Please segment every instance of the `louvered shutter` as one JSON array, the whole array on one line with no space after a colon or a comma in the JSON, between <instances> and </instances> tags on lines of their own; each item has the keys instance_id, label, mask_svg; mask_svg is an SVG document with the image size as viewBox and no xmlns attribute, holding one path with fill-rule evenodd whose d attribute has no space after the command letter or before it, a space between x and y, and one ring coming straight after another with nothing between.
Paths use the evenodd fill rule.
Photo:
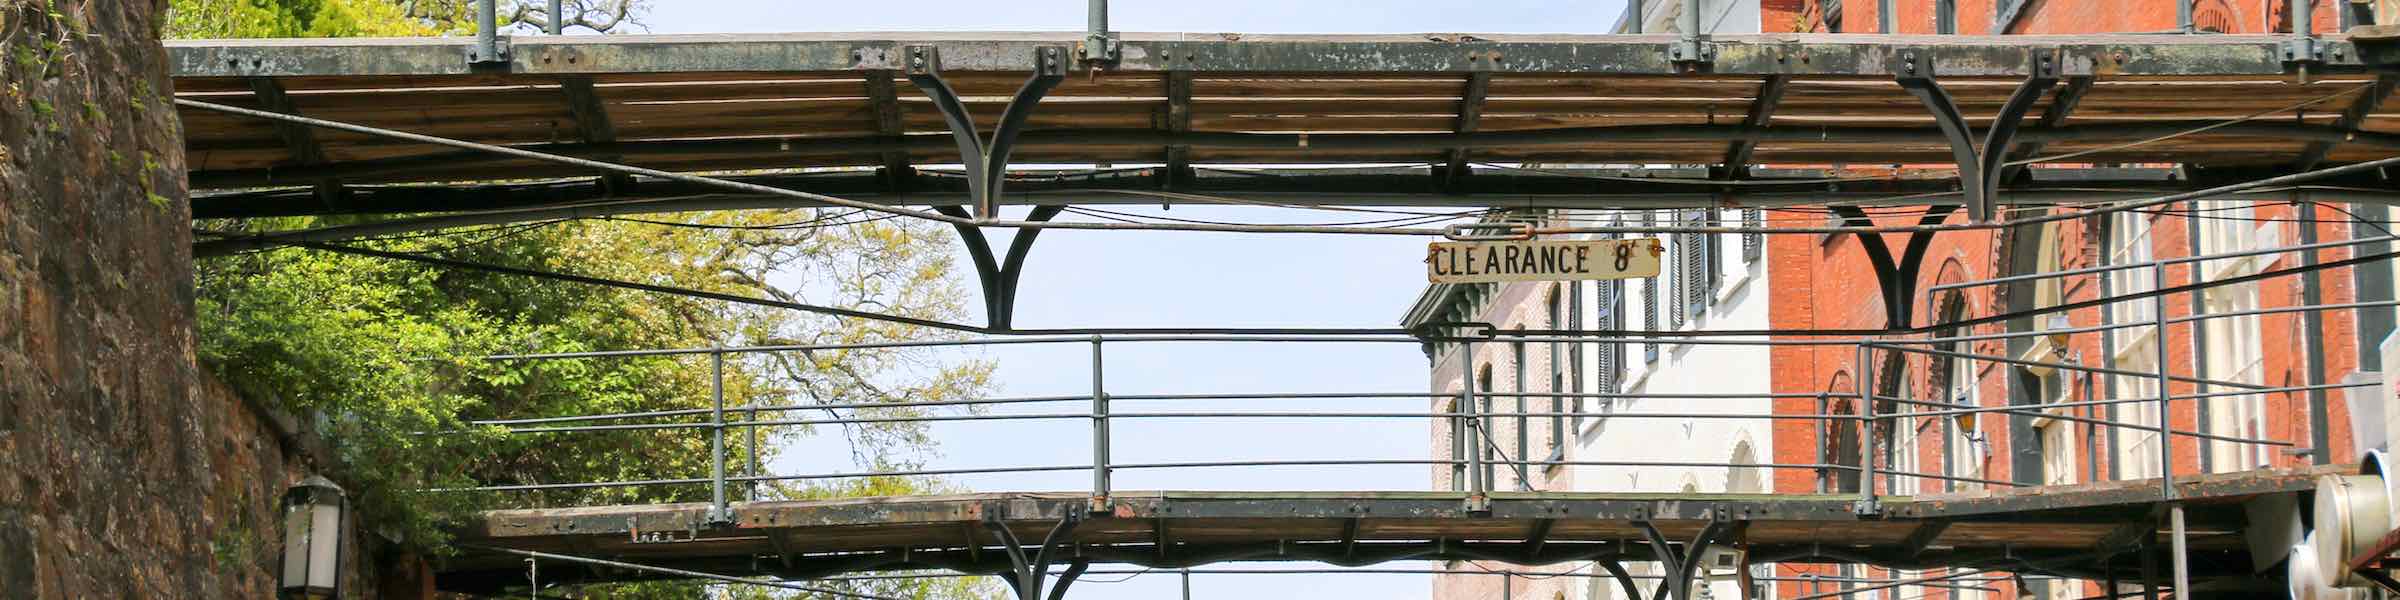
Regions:
<instances>
[{"instance_id":1,"label":"louvered shutter","mask_svg":"<svg viewBox=\"0 0 2400 600\"><path fill-rule=\"evenodd\" d=\"M1742 233L1742 257L1745 264L1755 262L1763 257L1763 246L1764 240L1763 233L1753 232ZM1746 228L1756 229L1763 227L1763 210L1754 208L1741 210L1742 225Z\"/></svg>"}]
</instances>

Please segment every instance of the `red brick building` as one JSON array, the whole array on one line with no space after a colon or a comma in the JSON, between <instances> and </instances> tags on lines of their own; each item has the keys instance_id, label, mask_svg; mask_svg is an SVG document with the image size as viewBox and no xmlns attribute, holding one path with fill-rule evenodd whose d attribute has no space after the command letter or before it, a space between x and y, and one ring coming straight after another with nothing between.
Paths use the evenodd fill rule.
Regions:
<instances>
[{"instance_id":1,"label":"red brick building","mask_svg":"<svg viewBox=\"0 0 2400 600\"><path fill-rule=\"evenodd\" d=\"M1912 299L1910 326L1931 326L2085 302L2093 306L1954 329L1941 337L1984 336L1988 339L1914 347L1997 359L1878 352L1871 372L1878 391L1877 415L1957 408L2023 407L2019 411L1887 419L1869 449L1884 474L1871 482L1890 495L1973 494L1988 487L2158 478L2166 461L2176 476L2355 460L2346 391L2331 386L2379 366L2378 343L2394 331L2395 311L2388 306L2309 311L2277 309L2392 300L2394 267L2383 261L2163 295L2164 334L2151 325L2163 308L2145 292L2387 252L2388 243L2337 243L2391 235L2384 207L2316 204L2310 191L2291 189L1995 230L1951 231L1932 236ZM1753 9L1761 32L1942 34L2172 33L2186 29L2186 14L2168 0L1709 0L1701 3L1707 26L1731 33ZM1862 238L1856 235L1764 235L1763 285L1768 327L1777 330L1867 330L1885 328L1887 310ZM1827 396L1774 400L1772 411L1782 415L1857 414L1859 352L1852 346L1780 346L1770 349L1771 393ZM1765 463L1859 465L1859 431L1812 420L1775 420ZM2291 31L2290 3L2270 0L2196 0L2190 5L2188 29L2203 33L2257 34ZM1436 598L1614 598L1609 586L1536 578L1438 577ZM1489 291L1467 316L1510 327L1561 323L1537 285L1512 284ZM1792 598L1841 590L1841 579L1892 579L1937 574L1775 564L1773 597ZM1874 598L2009 598L2021 593L2015 579L1986 579L1955 586L1915 586L1856 595ZM1767 470L1773 493L1856 492L1859 478L1837 470ZM2332 32L2368 20L2364 3L2318 0L2311 12L2314 32ZM1644 0L1619 31L1663 31L1676 22L1677 0ZM2099 583L2035 579L2023 591L2051 599L2101 595ZM1557 370L1552 348L1508 359L1497 344L1480 351L1494 364ZM1766 211L1768 226L1835 225L1823 209ZM2158 436L2159 402L2128 401L2157 397L2160 362L2170 377L2169 439ZM1456 363L1436 360L1436 390L1466 386ZM1871 219L1884 227L1918 223L1915 210L1882 209ZM2074 275L1958 287L1968 282L2062 271ZM2178 178L2208 177L2166 165L2136 165ZM1541 490L1573 487L1555 474L1529 486ZM1501 373L1502 390L1544 389ZM2069 208L2019 207L2004 216L2026 217ZM2313 242L2329 246L2308 252L2264 252ZM1546 448L1557 425L1525 437ZM1879 240L1896 252L1908 242L1906 233ZM2033 168L2087 168L2119 165L2053 164ZM2181 259L2230 253L2247 256L2212 260ZM2009 336L2065 329L2072 334ZM2253 387L2305 389L2245 393ZM2111 268L2157 262L2165 267ZM1436 472L1440 486L1457 478Z\"/></svg>"}]
</instances>

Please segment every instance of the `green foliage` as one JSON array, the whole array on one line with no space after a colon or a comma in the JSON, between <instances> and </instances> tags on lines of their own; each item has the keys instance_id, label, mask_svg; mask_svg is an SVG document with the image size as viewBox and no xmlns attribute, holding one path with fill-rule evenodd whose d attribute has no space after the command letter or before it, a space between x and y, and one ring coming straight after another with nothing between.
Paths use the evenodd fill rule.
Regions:
<instances>
[{"instance_id":1,"label":"green foliage","mask_svg":"<svg viewBox=\"0 0 2400 600\"><path fill-rule=\"evenodd\" d=\"M474 508L694 501L706 498L706 486L658 486L483 495L416 491L470 486L694 477L709 473L707 438L700 429L509 435L464 426L472 420L703 408L710 404L710 366L706 355L518 362L475 360L477 355L757 343L855 343L936 337L920 328L855 321L515 276L447 269L415 263L301 250L278 250L200 263L201 360L247 396L273 400L296 413L323 415L316 424L341 452L341 481L353 490L363 516L435 552L448 521ZM925 226L880 222L828 228L744 229L775 221L808 220L785 211L695 214L667 224L579 221L485 229L372 244L388 250L945 319L961 318L967 295L949 275L948 241ZM989 384L989 363L945 361L923 350L851 350L727 357L727 404L793 405L962 399L981 395ZM842 428L859 467L903 468L920 464L934 452L921 424L882 424ZM771 461L779 439L821 432L786 426L769 430L756 452ZM326 220L274 219L238 223L238 227L283 228L330 224ZM739 434L727 436L737 473L751 449ZM922 408L843 411L861 416L922 415ZM776 494L801 495L811 488L774 488ZM853 493L907 488L834 488Z\"/></svg>"},{"instance_id":2,"label":"green foliage","mask_svg":"<svg viewBox=\"0 0 2400 600\"><path fill-rule=\"evenodd\" d=\"M416 18L407 13L401 4L392 0L171 0L163 36L171 38L350 37L431 35L444 32L453 24L449 21Z\"/></svg>"}]
</instances>

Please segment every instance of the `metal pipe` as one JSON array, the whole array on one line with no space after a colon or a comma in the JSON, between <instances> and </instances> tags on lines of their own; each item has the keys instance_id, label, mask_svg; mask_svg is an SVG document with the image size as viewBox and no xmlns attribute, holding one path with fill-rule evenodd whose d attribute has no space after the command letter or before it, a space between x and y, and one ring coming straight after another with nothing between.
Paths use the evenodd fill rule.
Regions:
<instances>
[{"instance_id":1,"label":"metal pipe","mask_svg":"<svg viewBox=\"0 0 2400 600\"><path fill-rule=\"evenodd\" d=\"M546 30L549 35L563 35L564 27L563 0L548 0L548 16Z\"/></svg>"},{"instance_id":2,"label":"metal pipe","mask_svg":"<svg viewBox=\"0 0 2400 600\"><path fill-rule=\"evenodd\" d=\"M1877 505L1877 494L1874 488L1876 471L1875 460L1876 437L1875 430L1874 368L1872 364L1873 346L1862 344L1856 351L1857 366L1854 370L1858 375L1853 382L1858 394L1860 437L1859 446L1860 460L1859 503L1855 510L1863 515L1881 511Z\"/></svg>"},{"instance_id":3,"label":"metal pipe","mask_svg":"<svg viewBox=\"0 0 2400 600\"><path fill-rule=\"evenodd\" d=\"M1106 510L1111 491L1110 472L1110 451L1112 442L1110 432L1110 411L1109 400L1104 387L1103 343L1101 336L1091 336L1091 362L1092 408L1091 423L1092 445L1092 482L1091 509L1096 512ZM1104 0L1092 0L1097 4L1104 4Z\"/></svg>"},{"instance_id":4,"label":"metal pipe","mask_svg":"<svg viewBox=\"0 0 2400 600\"><path fill-rule=\"evenodd\" d=\"M1926 411L1912 413L1908 416L1927 417L1993 413L2054 419L2115 427L2135 427L2135 425L2096 420L2067 414L2049 414L2040 411L2051 409L2123 404L2142 402L2156 402L2156 399L2116 399L2112 400L2042 404L2037 407L2024 405ZM2216 440L2237 443L2288 447L2297 445L2292 442L2276 440L2245 438L2182 430L2172 430L2173 434L2207 440ZM1900 400L1901 404L1947 406L1940 404L1920 401ZM2173 399L2184 399L2187 397L2177 396ZM2247 394L2258 392L2241 392Z\"/></svg>"},{"instance_id":5,"label":"metal pipe","mask_svg":"<svg viewBox=\"0 0 2400 600\"><path fill-rule=\"evenodd\" d=\"M1861 347L1894 349L1911 353L1960 358L1965 358L2031 367L2042 367L2100 374L2127 376L2148 376L2153 374L2141 372L2069 363L2055 363L1927 348L1910 348L1884 345L1876 342L1866 342ZM2176 381L2251 390L2270 390L2270 386L2188 377L2175 377Z\"/></svg>"},{"instance_id":6,"label":"metal pipe","mask_svg":"<svg viewBox=\"0 0 2400 600\"><path fill-rule=\"evenodd\" d=\"M1701 0L1682 0L1679 17L1680 24L1679 28L1681 37L1688 42L1698 40L1702 33Z\"/></svg>"},{"instance_id":7,"label":"metal pipe","mask_svg":"<svg viewBox=\"0 0 2400 600\"><path fill-rule=\"evenodd\" d=\"M712 393L714 405L711 421L713 426L711 436L712 478L712 505L709 520L713 522L730 521L726 491L724 440L725 425L723 388L724 384L723 353L712 355Z\"/></svg>"},{"instance_id":8,"label":"metal pipe","mask_svg":"<svg viewBox=\"0 0 2400 600\"><path fill-rule=\"evenodd\" d=\"M500 60L499 56L497 31L499 27L497 13L497 0L476 0L477 38L476 54L472 57L474 62L496 62Z\"/></svg>"},{"instance_id":9,"label":"metal pipe","mask_svg":"<svg viewBox=\"0 0 2400 600\"><path fill-rule=\"evenodd\" d=\"M2162 498L2171 501L2175 498L2174 478L2172 457L2171 402L2170 386L2172 381L2168 353L2170 334L2166 296L2162 294L2151 296L2155 333L2154 337L2155 381L2158 388L2158 412L2157 431L2159 438L2161 486ZM2165 263L2151 265L2154 284L2163 287L2167 280ZM2189 588L2177 587L2176 594L2181 595ZM2176 512L2180 520L2180 506Z\"/></svg>"},{"instance_id":10,"label":"metal pipe","mask_svg":"<svg viewBox=\"0 0 2400 600\"><path fill-rule=\"evenodd\" d=\"M1109 60L1109 29L1108 4L1107 0L1087 0L1087 28L1083 59L1089 61Z\"/></svg>"},{"instance_id":11,"label":"metal pipe","mask_svg":"<svg viewBox=\"0 0 2400 600\"><path fill-rule=\"evenodd\" d=\"M2119 323L2051 330L2012 332L1964 336L1938 337L1903 340L1885 340L1881 344L1898 345L1941 344L2034 337L2049 335L2100 332L2155 326L2149 322ZM2307 313L2332 310L2348 310L2400 306L2400 301L2370 301L2332 304L2310 304L2239 311L2215 312L2171 318L2168 323L2185 323L2221 318L2292 313Z\"/></svg>"},{"instance_id":12,"label":"metal pipe","mask_svg":"<svg viewBox=\"0 0 2400 600\"><path fill-rule=\"evenodd\" d=\"M2175 0L2177 5L2178 30L2183 33L2192 33L2196 31L2193 7L2193 0Z\"/></svg>"},{"instance_id":13,"label":"metal pipe","mask_svg":"<svg viewBox=\"0 0 2400 600\"><path fill-rule=\"evenodd\" d=\"M2139 263L2110 264L2083 268L2016 275L1938 285L1927 289L1927 293L2011 283L2159 266L2295 252L2399 241L2400 237L2386 236L2384 237L2355 239L2211 254L2168 258Z\"/></svg>"},{"instance_id":14,"label":"metal pipe","mask_svg":"<svg viewBox=\"0 0 2400 600\"><path fill-rule=\"evenodd\" d=\"M180 98L173 100L179 106L462 149L621 174L636 175L755 194L821 202L831 205L958 225L1030 229L1155 230L1425 236L1447 234L1447 229L1435 228L1333 226L1172 224L1062 221L1013 221L966 218L712 177L665 171L498 145L488 144ZM2082 218L2095 214L2138 209L2194 198L2214 196L2400 165L2400 157L2391 157L2138 200L2093 210L1978 223L1884 227L1786 227L1764 228L1732 227L1683 228L1691 232L1730 233L1754 232L1839 234L1994 229ZM1433 134L1423 142L1434 147L1461 147L1474 145L1522 145L1507 137L1486 137L1480 132L1473 134ZM208 245L204 256L249 249L263 237L219 240L232 245ZM1616 233L1623 227L1564 227L1538 229L1539 233ZM1692 126L1660 126L1659 138L1691 140ZM2373 142L2366 133L2329 131L2336 140L2363 143ZM1377 146L1403 141L1409 134L1373 134ZM1308 146L1319 149L1344 138L1311 135ZM1299 147L1298 136L1269 144L1273 147ZM1830 130L1806 136L1807 141L1827 141ZM2210 131L2229 135L2241 126L2225 126ZM1456 136L1475 136L1476 144L1453 142ZM2036 131L2020 133L2019 140L2037 141ZM2289 127L2276 129L2282 135L2293 133ZM1914 136L1923 132L1902 128ZM1525 133L1500 132L1514 137ZM1223 134L1246 137L1257 134ZM1542 141L1559 142L1542 136Z\"/></svg>"},{"instance_id":15,"label":"metal pipe","mask_svg":"<svg viewBox=\"0 0 2400 600\"><path fill-rule=\"evenodd\" d=\"M465 547L475 550L502 553L541 559L581 563L628 570L657 573L691 579L704 579L724 582L772 587L824 594L839 597L856 598L868 600L900 600L892 597L864 594L774 580L755 579L618 561L498 547L469 545Z\"/></svg>"},{"instance_id":16,"label":"metal pipe","mask_svg":"<svg viewBox=\"0 0 2400 600\"><path fill-rule=\"evenodd\" d=\"M1251 461L1221 461L1111 464L1113 470L1156 470L1190 468L1349 466L1423 466L1459 464L1457 460L1401 459L1329 459L1325 460ZM757 482L889 477L977 475L1090 470L1091 465L1043 465L1039 466L938 469L857 473L832 473L727 477L728 481ZM1782 463L1729 463L1674 461L1616 461L1544 460L1531 463L1536 465L1622 467L1723 468L1735 467L1786 470L1825 470L1856 471L1857 467L1835 464ZM704 484L712 482L711 478L683 478L560 483L538 483L430 489L420 490L427 492L482 492L527 491ZM2019 485L2009 482L1960 478L1961 480L2003 485Z\"/></svg>"},{"instance_id":17,"label":"metal pipe","mask_svg":"<svg viewBox=\"0 0 2400 600\"><path fill-rule=\"evenodd\" d=\"M1482 436L1483 430L1482 416L1478 414L1479 410L1476 385L1474 341L1460 341L1459 359L1461 367L1462 402L1459 410L1467 417L1461 422L1465 427L1467 457L1470 497L1483 497L1488 494L1486 467L1482 459L1484 453Z\"/></svg>"},{"instance_id":18,"label":"metal pipe","mask_svg":"<svg viewBox=\"0 0 2400 600\"><path fill-rule=\"evenodd\" d=\"M2185 511L2182 503L2172 503L2170 509L2172 568L2174 583L2174 594L2177 599L2185 598L2192 592L2189 576L2187 537Z\"/></svg>"},{"instance_id":19,"label":"metal pipe","mask_svg":"<svg viewBox=\"0 0 2400 600\"><path fill-rule=\"evenodd\" d=\"M2313 388L2307 392L2307 416L2309 420L2312 464L2321 465L2331 464L2334 456L2331 450L2329 402L2324 389L2314 387L2324 384L2326 377L2326 353L2322 335L2301 335L2305 360L2304 382ZM2316 204L2309 201L2305 191L2294 192L2297 209L2300 215L2299 239L2304 245L2318 242L2317 224L2311 222L2317 215ZM2321 274L2314 270L2302 273L2300 286L2301 304L2314 306L2322 301ZM2302 332L2320 332L2325 331L2321 313L2314 311L2301 312ZM2304 251L2299 254L2301 267L2312 267L2319 262L2316 251Z\"/></svg>"}]
</instances>

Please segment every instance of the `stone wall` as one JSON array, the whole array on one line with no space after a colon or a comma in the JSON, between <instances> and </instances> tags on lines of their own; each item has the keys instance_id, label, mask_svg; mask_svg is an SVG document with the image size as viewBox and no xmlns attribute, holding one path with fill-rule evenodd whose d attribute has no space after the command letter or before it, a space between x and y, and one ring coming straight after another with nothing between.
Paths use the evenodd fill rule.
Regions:
<instances>
[{"instance_id":1,"label":"stone wall","mask_svg":"<svg viewBox=\"0 0 2400 600\"><path fill-rule=\"evenodd\" d=\"M294 428L238 398L195 365L191 230L179 123L172 107L163 51L156 38L164 0L0 0L0 230L0 598L270 598L281 535L275 508L282 490L309 468ZM352 584L350 597L370 597L374 586ZM390 562L355 551L358 566Z\"/></svg>"}]
</instances>

